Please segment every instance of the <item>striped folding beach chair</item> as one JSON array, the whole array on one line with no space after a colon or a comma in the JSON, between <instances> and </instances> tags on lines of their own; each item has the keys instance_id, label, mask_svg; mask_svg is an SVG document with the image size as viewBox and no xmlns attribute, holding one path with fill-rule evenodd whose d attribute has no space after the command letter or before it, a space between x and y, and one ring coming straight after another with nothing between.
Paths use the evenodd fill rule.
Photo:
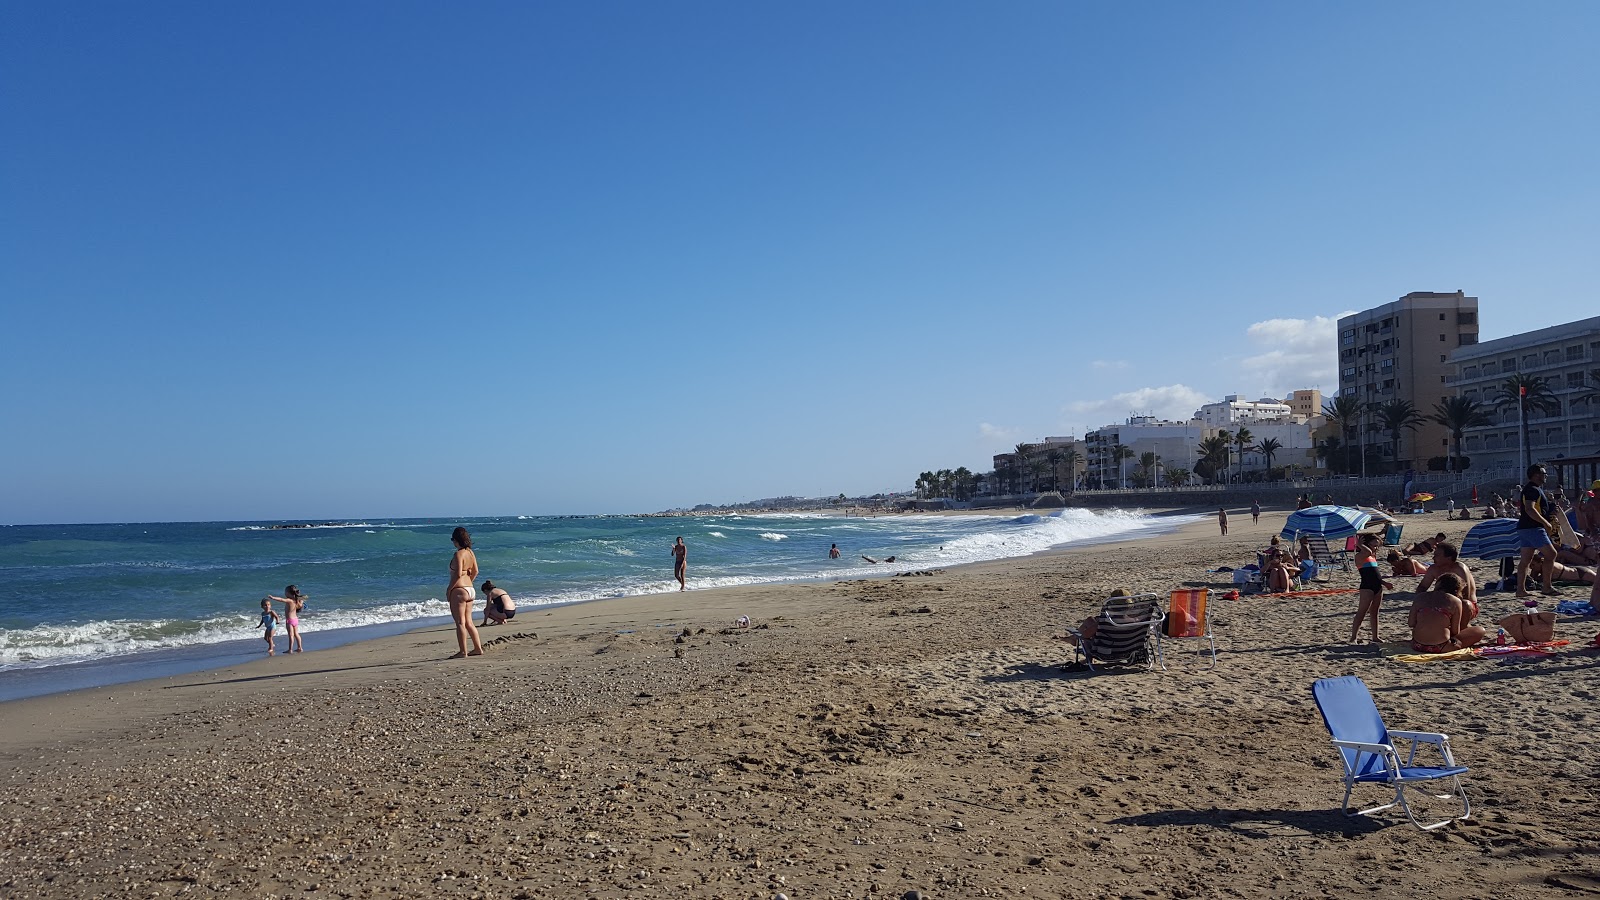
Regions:
<instances>
[{"instance_id":1,"label":"striped folding beach chair","mask_svg":"<svg viewBox=\"0 0 1600 900\"><path fill-rule=\"evenodd\" d=\"M1143 664L1152 669L1159 663L1165 670L1158 634L1165 616L1161 608L1159 596L1151 592L1130 596L1114 596L1105 601L1096 617L1096 634L1092 640L1084 638L1081 632L1070 628L1068 632L1077 638L1074 662L1082 658L1093 672L1095 660L1111 664Z\"/></svg>"}]
</instances>

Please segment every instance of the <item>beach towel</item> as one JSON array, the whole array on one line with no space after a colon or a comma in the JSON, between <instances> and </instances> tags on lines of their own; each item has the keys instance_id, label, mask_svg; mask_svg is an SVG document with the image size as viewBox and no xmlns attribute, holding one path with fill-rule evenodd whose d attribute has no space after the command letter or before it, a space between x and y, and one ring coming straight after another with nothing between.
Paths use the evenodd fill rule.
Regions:
<instances>
[{"instance_id":1,"label":"beach towel","mask_svg":"<svg viewBox=\"0 0 1600 900\"><path fill-rule=\"evenodd\" d=\"M1569 645L1567 640L1556 640L1535 643L1521 644L1493 645L1473 648L1473 653L1480 658L1502 658L1512 656L1553 656L1557 649Z\"/></svg>"},{"instance_id":2,"label":"beach towel","mask_svg":"<svg viewBox=\"0 0 1600 900\"><path fill-rule=\"evenodd\" d=\"M1599 614L1591 602L1587 601L1562 600L1557 603L1556 611L1561 614L1569 615L1590 616Z\"/></svg>"},{"instance_id":3,"label":"beach towel","mask_svg":"<svg viewBox=\"0 0 1600 900\"><path fill-rule=\"evenodd\" d=\"M1476 658L1473 648L1464 648L1448 652L1433 654L1420 654L1413 652L1392 655L1393 660L1408 663L1426 663L1471 660ZM1408 651L1411 649L1409 643L1402 644Z\"/></svg>"}]
</instances>

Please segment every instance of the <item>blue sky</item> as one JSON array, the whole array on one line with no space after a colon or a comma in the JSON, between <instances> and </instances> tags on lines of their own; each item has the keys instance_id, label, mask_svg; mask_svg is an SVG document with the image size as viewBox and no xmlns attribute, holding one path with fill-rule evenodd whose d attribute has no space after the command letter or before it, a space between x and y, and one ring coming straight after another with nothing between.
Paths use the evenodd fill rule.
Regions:
<instances>
[{"instance_id":1,"label":"blue sky","mask_svg":"<svg viewBox=\"0 0 1600 900\"><path fill-rule=\"evenodd\" d=\"M0 368L7 437L0 445L0 523L638 512L704 502L905 489L924 468L981 467L1015 442L1102 426L1137 411L1184 416L1203 400L1334 385L1331 318L1423 289L1479 295L1485 339L1594 314L1600 239L1595 4L957 3L160 3L8 4L0 14L0 295L7 338Z\"/></svg>"}]
</instances>

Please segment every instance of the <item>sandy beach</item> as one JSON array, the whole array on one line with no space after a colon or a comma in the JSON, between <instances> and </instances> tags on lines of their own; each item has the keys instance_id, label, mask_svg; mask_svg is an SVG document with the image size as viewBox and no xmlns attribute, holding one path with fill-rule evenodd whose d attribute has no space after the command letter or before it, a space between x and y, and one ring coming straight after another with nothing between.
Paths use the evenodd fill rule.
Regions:
<instances>
[{"instance_id":1,"label":"sandy beach","mask_svg":"<svg viewBox=\"0 0 1600 900\"><path fill-rule=\"evenodd\" d=\"M1255 526L1238 513L1226 538L1207 520L1161 536L905 577L693 591L523 611L510 626L487 629L488 657L452 661L453 634L442 628L320 651L215 671L0 704L0 896L622 897L833 898L1113 897L1592 896L1600 892L1600 783L1594 775L1599 620L1562 617L1557 634L1572 646L1547 659L1408 664L1346 641L1356 595L1219 598L1232 582L1206 570L1248 562L1285 518L1272 510ZM1349 673L1365 678L1391 727L1446 731L1464 765L1476 818L1425 834L1393 810L1370 819L1342 816L1337 761L1308 690L1313 679ZM1058 637L1118 586L1154 591L1211 585L1220 662L1210 670L1189 641L1168 651L1168 671L1063 669L1072 652ZM1397 578L1382 610L1385 640L1403 640L1413 578ZM1405 516L1409 539L1443 530L1457 541L1471 523ZM1485 596L1483 621L1515 610L1509 594ZM1355 587L1356 575L1332 572L1329 587ZM1494 566L1472 560L1481 583Z\"/></svg>"}]
</instances>

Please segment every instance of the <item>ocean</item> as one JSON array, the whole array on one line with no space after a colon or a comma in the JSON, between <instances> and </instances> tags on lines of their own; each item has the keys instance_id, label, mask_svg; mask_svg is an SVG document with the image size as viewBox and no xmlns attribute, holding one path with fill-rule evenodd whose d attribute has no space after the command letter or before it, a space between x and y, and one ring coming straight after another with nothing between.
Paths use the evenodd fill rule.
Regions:
<instances>
[{"instance_id":1,"label":"ocean","mask_svg":"<svg viewBox=\"0 0 1600 900\"><path fill-rule=\"evenodd\" d=\"M264 653L257 624L260 599L293 583L310 598L300 626L309 650L449 621L443 597L454 526L471 531L482 574L513 594L520 608L674 591L669 547L680 534L689 547L689 588L852 578L1028 555L1046 549L1174 528L1188 518L1156 517L1136 511L1065 510L1046 515L881 516L787 515L520 517L455 520L409 519L304 523L217 522L0 527L0 700L233 664ZM897 558L894 564L870 564L861 556ZM842 558L827 558L835 542Z\"/></svg>"}]
</instances>

